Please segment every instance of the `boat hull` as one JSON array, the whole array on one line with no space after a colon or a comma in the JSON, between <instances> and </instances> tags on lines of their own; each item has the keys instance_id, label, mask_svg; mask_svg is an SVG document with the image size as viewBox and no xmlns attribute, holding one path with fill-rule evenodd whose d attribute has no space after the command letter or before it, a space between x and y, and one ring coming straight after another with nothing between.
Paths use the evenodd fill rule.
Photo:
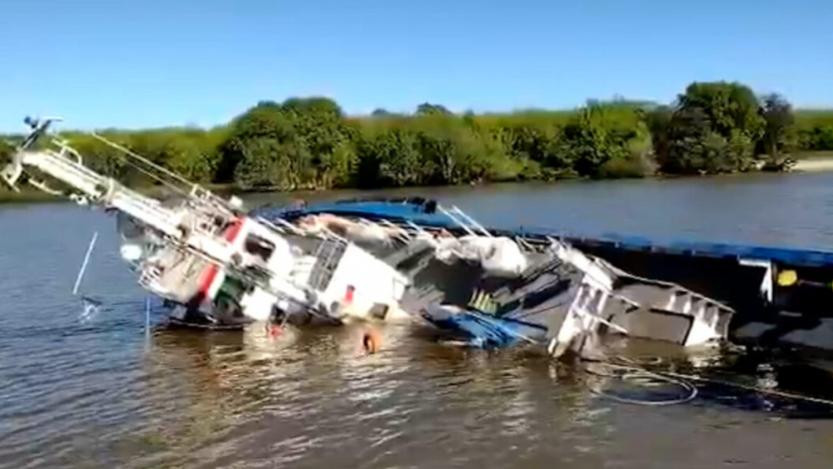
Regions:
<instances>
[{"instance_id":1,"label":"boat hull","mask_svg":"<svg viewBox=\"0 0 833 469\"><path fill-rule=\"evenodd\" d=\"M552 238L565 242L581 251L604 260L631 274L676 284L727 305L735 311L729 326L729 337L734 341L774 347L805 346L833 351L833 252L760 246L691 242L664 242L641 238L616 236L580 237L549 229L519 228L513 230L488 229L495 236L519 237L531 244L547 244ZM300 216L323 213L401 224L411 223L446 230L457 235L464 234L459 225L438 213L436 201L418 198L398 199L359 199L322 203L298 209L264 208L262 214L292 220ZM784 273L794 277L797 281L781 283Z\"/></svg>"}]
</instances>

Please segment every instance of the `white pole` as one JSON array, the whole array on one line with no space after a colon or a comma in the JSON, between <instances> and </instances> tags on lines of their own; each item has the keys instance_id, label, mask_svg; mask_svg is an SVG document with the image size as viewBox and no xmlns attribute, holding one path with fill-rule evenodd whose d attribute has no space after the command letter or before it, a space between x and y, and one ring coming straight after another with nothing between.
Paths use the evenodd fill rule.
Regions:
<instances>
[{"instance_id":1,"label":"white pole","mask_svg":"<svg viewBox=\"0 0 833 469\"><path fill-rule=\"evenodd\" d=\"M456 206L452 206L452 210L454 211L476 228L482 232L485 236L490 237L494 237L486 228L474 219L460 209Z\"/></svg>"},{"instance_id":2,"label":"white pole","mask_svg":"<svg viewBox=\"0 0 833 469\"><path fill-rule=\"evenodd\" d=\"M149 342L150 336L150 296L146 297L145 308L146 317L145 318L145 328L146 338Z\"/></svg>"},{"instance_id":3,"label":"white pole","mask_svg":"<svg viewBox=\"0 0 833 469\"><path fill-rule=\"evenodd\" d=\"M87 250L81 267L76 279L75 284L73 290L73 295L77 295L78 290L89 261L90 257L98 236L97 230L93 235Z\"/></svg>"},{"instance_id":4,"label":"white pole","mask_svg":"<svg viewBox=\"0 0 833 469\"><path fill-rule=\"evenodd\" d=\"M448 217L463 229L469 235L474 236L478 236L475 232L471 230L471 228L456 217L449 211L442 207L438 206L438 210L442 213Z\"/></svg>"}]
</instances>

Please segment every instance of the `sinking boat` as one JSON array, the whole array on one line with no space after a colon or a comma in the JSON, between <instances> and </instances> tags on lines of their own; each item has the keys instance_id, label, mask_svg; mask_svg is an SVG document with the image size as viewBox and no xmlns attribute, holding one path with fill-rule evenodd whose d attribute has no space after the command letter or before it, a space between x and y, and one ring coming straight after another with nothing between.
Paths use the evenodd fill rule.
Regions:
<instances>
[{"instance_id":1,"label":"sinking boat","mask_svg":"<svg viewBox=\"0 0 833 469\"><path fill-rule=\"evenodd\" d=\"M84 165L83 157L63 140L47 133L53 118L41 121L27 120L32 130L0 174L10 188L26 182L44 191L65 196L81 204L102 207L117 214L117 225L122 238L121 255L136 272L139 284L151 293L162 298L171 309L171 322L181 325L214 328L235 328L251 322L293 318L308 322L313 318L332 323L340 323L351 318L366 318L382 308L395 318L398 304L408 284L406 277L359 246L330 232L307 233L286 223L281 226L245 213L238 198L223 199L117 144L97 135L91 134L124 155L125 160L177 192L179 199L166 203L124 186L113 179L97 173ZM58 191L49 184L55 180L70 189Z\"/></svg>"},{"instance_id":2,"label":"sinking boat","mask_svg":"<svg viewBox=\"0 0 833 469\"><path fill-rule=\"evenodd\" d=\"M733 311L730 307L676 284L635 276L554 238L525 239L488 230L456 207L446 208L433 201L421 199L406 199L399 201L370 202L391 210L390 204L406 213L397 215L348 202L317 205L289 210L262 208L255 212L261 217L319 229L338 230L408 277L411 283L399 302L403 310L416 312L429 323L447 332L451 342L486 348L499 348L521 343L538 344L557 357L569 351L582 355L591 354L608 333L674 342L684 346L702 346L719 343L726 336Z\"/></svg>"},{"instance_id":3,"label":"sinking boat","mask_svg":"<svg viewBox=\"0 0 833 469\"><path fill-rule=\"evenodd\" d=\"M238 198L223 199L109 140L94 134L97 139L122 153L127 161L181 194L179 199L163 202L127 187L84 166L83 157L64 141L47 133L52 119L28 122L32 130L0 175L13 188L24 181L47 192L60 193L77 202L115 211L122 240L121 255L136 272L140 286L165 300L175 324L211 328L235 328L255 321L303 324L315 321L338 324L355 319L377 321L422 319L461 343L482 348L503 347L522 342L536 344L558 357L568 351L588 355L609 333L669 341L685 346L703 346L724 340L733 309L673 282L654 280L627 272L566 242L549 236L530 237L488 230L456 207L446 208L432 201L406 201L397 208L402 214L379 211L353 204L297 208L293 210L245 212ZM68 191L55 191L42 176L62 183Z\"/></svg>"},{"instance_id":4,"label":"sinking boat","mask_svg":"<svg viewBox=\"0 0 833 469\"><path fill-rule=\"evenodd\" d=\"M523 246L549 246L555 240L574 249L605 267L611 278L637 280L628 289L633 300L644 303L648 297L643 294L653 288L670 293L649 301L657 311L666 310L691 313L702 307L710 310L728 308L734 311L728 325L728 337L731 341L768 347L806 347L833 351L833 253L819 250L693 242L660 242L638 237L611 235L592 238L541 228L519 227L513 230L486 229L492 236L519 239ZM442 209L436 201L420 197L351 199L318 203L301 208L263 206L256 211L264 217L292 219L302 215L321 214L406 226L418 225L427 230L445 230L463 236L476 227L465 227L465 216ZM648 336L660 334L663 325L629 327L629 332L638 334L640 327L651 327ZM723 335L727 313L721 312L714 331ZM640 281L654 286L642 288ZM695 338L699 328L692 326ZM658 315L667 319L676 315ZM677 333L685 328L675 327Z\"/></svg>"}]
</instances>

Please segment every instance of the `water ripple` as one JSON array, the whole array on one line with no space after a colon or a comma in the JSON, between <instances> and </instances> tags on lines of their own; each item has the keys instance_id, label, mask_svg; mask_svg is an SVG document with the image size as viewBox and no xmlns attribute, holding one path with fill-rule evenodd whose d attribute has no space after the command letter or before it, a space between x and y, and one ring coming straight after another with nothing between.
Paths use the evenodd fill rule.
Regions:
<instances>
[{"instance_id":1,"label":"water ripple","mask_svg":"<svg viewBox=\"0 0 833 469\"><path fill-rule=\"evenodd\" d=\"M156 330L147 343L144 333L144 294L118 259L111 219L65 205L46 205L24 210L0 210L0 232L8 234L0 256L0 296L4 323L0 334L0 467L293 467L629 467L720 467L728 461L744 461L754 467L827 467L833 458L832 420L784 420L780 412L791 404L712 388L691 405L656 410L613 403L588 392L581 371L573 365L553 363L536 351L523 349L493 353L440 347L409 326L381 327L383 350L368 357L360 347L364 326L294 331L273 339L255 327L240 334ZM680 185L648 182L641 185L616 185L615 199L598 185L564 185L512 192L455 192L452 201L484 219L506 224L539 222L542 210L557 210L564 225L577 231L650 231L659 237L685 231L698 235L714 231L727 238L760 235L766 238L829 245L831 227L819 227L818 202L789 194L796 188L741 183L733 203L760 205L770 190L787 201L784 210L760 220L744 220L739 231L725 221L740 212L708 218L666 209L655 201L676 200L682 206L729 200L726 186L684 182ZM796 367L785 380L786 364L776 361L769 370L740 364L747 383L777 381L778 386L795 387L804 375L803 390L821 393L832 386L829 372ZM99 245L84 284L85 292L102 301L102 312L81 323L81 302L69 292L92 229L100 232ZM833 181L813 175L805 185L833 198ZM700 361L722 377L739 366L721 368L724 356ZM644 195L650 210L639 208L634 190ZM533 210L517 211L519 193ZM800 228L756 230L771 224ZM638 218L617 216L639 210ZM651 351L665 357L679 352ZM162 313L154 308L153 319L157 323Z\"/></svg>"}]
</instances>

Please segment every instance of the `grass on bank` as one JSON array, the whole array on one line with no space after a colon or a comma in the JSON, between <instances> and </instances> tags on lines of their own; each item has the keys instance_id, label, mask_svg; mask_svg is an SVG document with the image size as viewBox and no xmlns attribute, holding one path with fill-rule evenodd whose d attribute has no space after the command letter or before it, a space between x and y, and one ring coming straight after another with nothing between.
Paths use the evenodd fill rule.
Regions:
<instances>
[{"instance_id":1,"label":"grass on bank","mask_svg":"<svg viewBox=\"0 0 833 469\"><path fill-rule=\"evenodd\" d=\"M814 160L829 159L833 160L833 151L804 151L800 152L794 152L793 157L797 160Z\"/></svg>"}]
</instances>

